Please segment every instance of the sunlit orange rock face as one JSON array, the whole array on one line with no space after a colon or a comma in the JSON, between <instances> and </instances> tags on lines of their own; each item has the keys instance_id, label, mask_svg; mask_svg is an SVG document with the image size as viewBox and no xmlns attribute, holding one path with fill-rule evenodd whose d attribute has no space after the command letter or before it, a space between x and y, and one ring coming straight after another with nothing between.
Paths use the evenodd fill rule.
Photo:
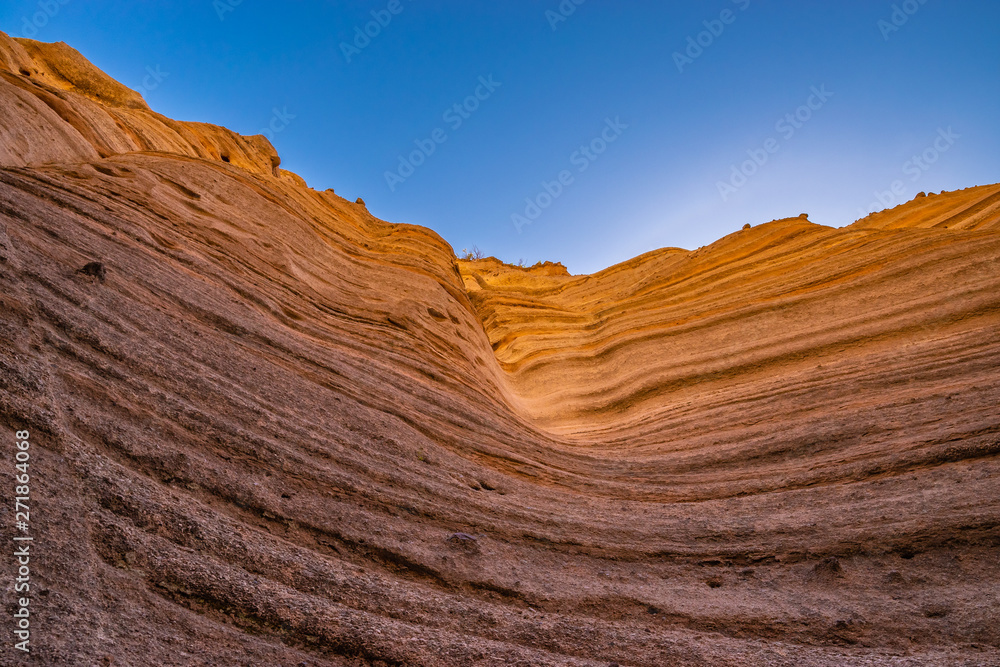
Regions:
<instances>
[{"instance_id":1,"label":"sunlit orange rock face","mask_svg":"<svg viewBox=\"0 0 1000 667\"><path fill-rule=\"evenodd\" d=\"M384 222L331 192L316 192L284 170L267 140L162 117L67 46L0 37L0 418L4 479L12 480L14 430L32 432L33 660L53 665L1000 665L1000 185L929 195L837 230L794 217L744 229L696 251L661 249L587 277L551 264L525 269L487 260L459 261L444 240L425 228ZM103 264L105 280L79 271L91 261ZM5 556L0 567L10 583L17 565Z\"/></svg>"}]
</instances>

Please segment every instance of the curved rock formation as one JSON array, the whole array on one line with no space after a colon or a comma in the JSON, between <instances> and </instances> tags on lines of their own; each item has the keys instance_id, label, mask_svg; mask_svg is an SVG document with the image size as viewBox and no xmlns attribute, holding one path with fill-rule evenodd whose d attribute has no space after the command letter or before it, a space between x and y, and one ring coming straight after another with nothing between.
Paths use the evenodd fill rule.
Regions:
<instances>
[{"instance_id":1,"label":"curved rock formation","mask_svg":"<svg viewBox=\"0 0 1000 667\"><path fill-rule=\"evenodd\" d=\"M794 218L746 228L698 251L657 250L591 276L570 276L557 264L524 269L489 260L464 262L431 230L377 220L360 204L308 189L296 176L278 170L271 145L214 126L166 120L68 48L0 38L0 433L31 430L34 655L40 664L287 665L879 665L1000 664L1000 372L1000 185L927 196L837 230ZM104 280L78 270L92 262L103 264ZM11 582L15 565L9 556L0 565Z\"/></svg>"},{"instance_id":2,"label":"curved rock formation","mask_svg":"<svg viewBox=\"0 0 1000 667\"><path fill-rule=\"evenodd\" d=\"M230 163L251 173L279 175L280 159L270 142L263 136L244 137L224 128L208 124L174 121L150 110L140 95L112 79L64 43L47 44L25 39L13 39L0 32L0 102L4 111L0 119L0 166L18 166L93 161L119 154L139 152L158 152Z\"/></svg>"}]
</instances>

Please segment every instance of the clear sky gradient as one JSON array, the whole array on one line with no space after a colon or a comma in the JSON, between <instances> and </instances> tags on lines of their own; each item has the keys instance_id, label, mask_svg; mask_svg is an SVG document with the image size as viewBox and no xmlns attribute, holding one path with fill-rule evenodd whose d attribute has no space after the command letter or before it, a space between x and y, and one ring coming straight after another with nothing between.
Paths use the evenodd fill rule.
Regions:
<instances>
[{"instance_id":1,"label":"clear sky gradient","mask_svg":"<svg viewBox=\"0 0 1000 667\"><path fill-rule=\"evenodd\" d=\"M277 3L248 0L149 2L98 0L7 0L0 5L0 29L14 36L69 43L115 78L140 91L154 109L173 118L217 123L248 135L269 131L287 169L300 173L314 189L332 188L349 200L361 196L378 218L432 227L458 251L475 246L508 262L562 261L574 273L592 272L660 246L701 247L743 226L806 212L814 223L848 225L868 211L910 199L919 191L936 192L1000 181L1000 6L996 0L909 0L903 1L715 0L707 2L576 0L302 2Z\"/></svg>"}]
</instances>

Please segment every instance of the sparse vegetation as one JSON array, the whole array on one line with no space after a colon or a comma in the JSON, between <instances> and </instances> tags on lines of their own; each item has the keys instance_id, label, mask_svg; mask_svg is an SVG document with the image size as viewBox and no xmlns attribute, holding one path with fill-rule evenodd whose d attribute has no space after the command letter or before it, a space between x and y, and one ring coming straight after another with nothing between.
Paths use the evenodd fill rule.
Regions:
<instances>
[{"instance_id":1,"label":"sparse vegetation","mask_svg":"<svg viewBox=\"0 0 1000 667\"><path fill-rule=\"evenodd\" d=\"M471 261L480 260L484 258L485 254L475 244L471 250L463 248L462 253L462 259L467 261Z\"/></svg>"}]
</instances>

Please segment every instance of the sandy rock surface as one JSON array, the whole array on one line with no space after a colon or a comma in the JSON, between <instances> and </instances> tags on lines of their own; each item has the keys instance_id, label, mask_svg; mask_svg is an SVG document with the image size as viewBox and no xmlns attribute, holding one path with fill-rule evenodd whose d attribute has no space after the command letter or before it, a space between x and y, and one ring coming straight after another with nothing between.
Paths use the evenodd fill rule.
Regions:
<instances>
[{"instance_id":1,"label":"sandy rock surface","mask_svg":"<svg viewBox=\"0 0 1000 667\"><path fill-rule=\"evenodd\" d=\"M361 204L310 189L286 171L266 139L164 118L67 47L0 36L0 435L31 429L34 549L32 661L48 665L999 665L1000 639L1000 185L929 195L837 230L794 218L751 226L698 250L661 249L589 276L572 276L556 263L525 269L491 260L462 261L429 229L379 221ZM14 474L10 444L0 466L6 481ZM3 580L14 580L14 560L0 558ZM26 664L4 646L0 664Z\"/></svg>"}]
</instances>

